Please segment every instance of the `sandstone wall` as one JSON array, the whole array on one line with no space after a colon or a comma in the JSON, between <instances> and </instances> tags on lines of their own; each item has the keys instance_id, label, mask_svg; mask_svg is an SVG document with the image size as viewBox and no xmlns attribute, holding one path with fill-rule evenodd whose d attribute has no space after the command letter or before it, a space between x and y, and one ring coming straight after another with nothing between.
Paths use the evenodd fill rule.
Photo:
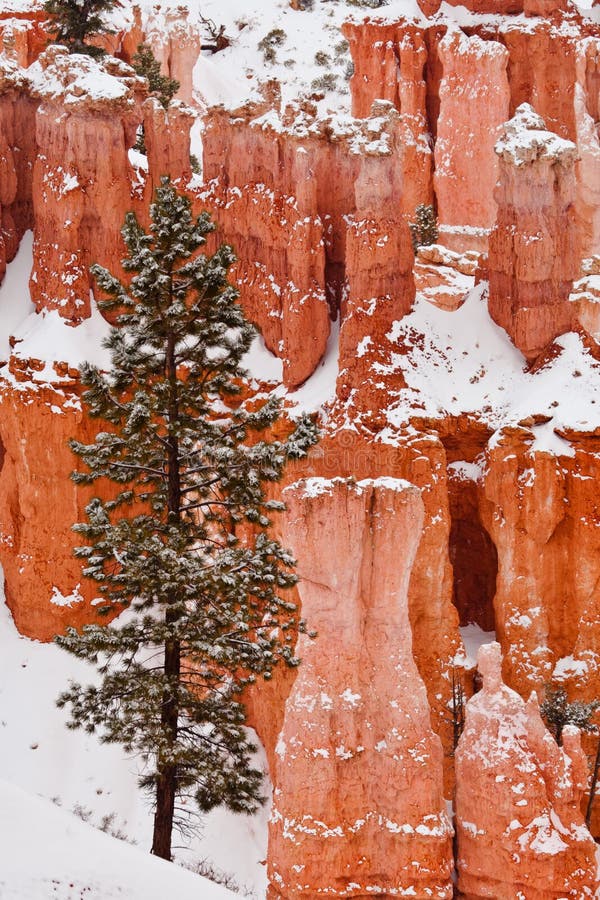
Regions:
<instances>
[{"instance_id":1,"label":"sandstone wall","mask_svg":"<svg viewBox=\"0 0 600 900\"><path fill-rule=\"evenodd\" d=\"M28 95L25 79L16 67L4 58L0 64L0 283L4 275L7 262L13 259L24 231L32 227L32 176L33 162L36 154L35 141L35 117L36 101Z\"/></svg>"},{"instance_id":2,"label":"sandstone wall","mask_svg":"<svg viewBox=\"0 0 600 900\"><path fill-rule=\"evenodd\" d=\"M417 148L428 144L435 149L434 168L423 153L414 157L415 190L404 210L411 216L417 203L430 203L433 187L443 243L460 250L487 247L487 233L494 223L496 207L493 192L498 167L492 148L500 125L524 102L530 103L551 131L578 143L577 207L586 254L599 248L597 182L598 136L590 120L597 121L598 65L597 37L566 2L483 2L466 4L475 14L496 13L495 19L474 19L460 29L440 16L434 21L410 22L373 18L361 24L348 22L343 29L349 42L355 70L350 83L354 115L366 117L377 98L389 100L406 117ZM526 28L516 27L510 14L524 12L532 19ZM421 3L423 12L430 17L439 11L440 3Z\"/></svg>"},{"instance_id":3,"label":"sandstone wall","mask_svg":"<svg viewBox=\"0 0 600 900\"><path fill-rule=\"evenodd\" d=\"M17 628L23 634L36 640L50 641L68 626L80 626L99 619L90 601L96 596L95 585L82 577L80 562L73 557L72 549L81 542L71 529L72 524L85 519L84 508L93 493L72 483L69 477L77 462L68 446L68 440L74 436L81 440L91 440L98 429L82 412L74 380L68 376L56 379L60 384L40 386L32 383L33 372L14 369L11 379L3 378L0 384L0 558L4 574L6 598Z\"/></svg>"},{"instance_id":4,"label":"sandstone wall","mask_svg":"<svg viewBox=\"0 0 600 900\"><path fill-rule=\"evenodd\" d=\"M487 233L495 223L496 211L494 189L498 172L493 150L501 126L509 116L509 89L507 75L508 53L500 43L467 36L461 33L449 33L437 46L443 69L443 77L439 88L440 113L437 123L434 181L441 241L451 248L462 250L485 248Z\"/></svg>"},{"instance_id":5,"label":"sandstone wall","mask_svg":"<svg viewBox=\"0 0 600 900\"><path fill-rule=\"evenodd\" d=\"M520 696L502 683L500 646L494 643L479 648L478 667L483 679L483 687L466 706L466 723L456 754L457 785L456 807L458 886L463 900L489 897L505 900L522 896L532 900L582 899L596 896L595 844L583 821L579 805L587 779L587 765L577 729L567 729L563 748L558 747L542 723L535 694L527 704Z\"/></svg>"},{"instance_id":6,"label":"sandstone wall","mask_svg":"<svg viewBox=\"0 0 600 900\"><path fill-rule=\"evenodd\" d=\"M489 264L489 307L492 318L506 330L514 343L529 361L535 359L553 338L571 329L574 319L574 309L568 298L579 269L580 251L574 211L575 189L574 164L577 153L576 146L545 130L545 123L527 104L523 104L506 126L496 148L500 161L500 174L495 194L498 205L498 218L490 239Z\"/></svg>"},{"instance_id":7,"label":"sandstone wall","mask_svg":"<svg viewBox=\"0 0 600 900\"><path fill-rule=\"evenodd\" d=\"M141 119L139 103L144 91L143 82L135 77L130 69L115 61L106 70L87 57L72 57L62 47L52 46L37 62L45 77L40 79L41 102L36 115L36 142L39 149L33 169L34 264L30 282L31 295L37 309L57 309L63 317L75 323L90 316L90 290L94 287L88 267L96 262L118 272L123 249L118 236L127 210L131 210L135 177L127 153L134 144L136 128Z\"/></svg>"},{"instance_id":8,"label":"sandstone wall","mask_svg":"<svg viewBox=\"0 0 600 900\"><path fill-rule=\"evenodd\" d=\"M535 451L526 430L506 431L487 455L487 470L480 499L481 516L498 552L498 575L494 603L497 634L503 648L505 677L509 685L526 697L533 689L542 694L544 684L557 680L563 683L571 695L586 698L597 697L600 685L599 652L600 618L596 593L600 570L596 562L600 511L597 498L598 458L595 437L574 435L571 447L565 443L564 455Z\"/></svg>"},{"instance_id":9,"label":"sandstone wall","mask_svg":"<svg viewBox=\"0 0 600 900\"><path fill-rule=\"evenodd\" d=\"M442 792L442 752L439 740L431 731L426 693L411 654L406 590L424 515L418 489L392 478L354 482L317 478L298 483L283 491L288 507L285 528L288 542L300 560L302 610L318 637L300 637L298 651L304 660L286 704L284 723L276 752L275 787L269 839L270 896L287 898L325 893L332 896L362 897L370 893L451 896L450 825L447 821Z\"/></svg>"}]
</instances>

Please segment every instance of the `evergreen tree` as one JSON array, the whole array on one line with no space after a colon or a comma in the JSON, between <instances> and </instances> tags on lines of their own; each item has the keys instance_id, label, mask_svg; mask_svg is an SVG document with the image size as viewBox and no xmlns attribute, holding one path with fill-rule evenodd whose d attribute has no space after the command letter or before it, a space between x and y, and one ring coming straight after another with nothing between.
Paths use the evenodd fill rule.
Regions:
<instances>
[{"instance_id":1,"label":"evergreen tree","mask_svg":"<svg viewBox=\"0 0 600 900\"><path fill-rule=\"evenodd\" d=\"M89 45L86 41L89 37L99 34L110 33L110 29L106 23L104 15L117 7L123 6L120 0L45 0L44 7L45 12L50 16L52 28L55 32L55 42L63 44L68 47L71 53L82 53L92 56L102 56L104 51L100 48Z\"/></svg>"},{"instance_id":2,"label":"evergreen tree","mask_svg":"<svg viewBox=\"0 0 600 900\"><path fill-rule=\"evenodd\" d=\"M420 204L415 208L415 222L409 224L413 245L415 252L419 246L427 246L436 243L438 236L438 231L436 217L434 208L430 205Z\"/></svg>"},{"instance_id":3,"label":"evergreen tree","mask_svg":"<svg viewBox=\"0 0 600 900\"><path fill-rule=\"evenodd\" d=\"M585 732L592 732L597 729L592 721L595 712L600 706L600 701L594 700L588 702L580 701L569 702L565 688L555 687L549 684L545 686L544 699L540 706L540 712L550 730L553 734L557 743L562 745L562 733L565 725L573 725Z\"/></svg>"},{"instance_id":4,"label":"evergreen tree","mask_svg":"<svg viewBox=\"0 0 600 900\"><path fill-rule=\"evenodd\" d=\"M162 74L160 64L147 44L140 43L132 60L132 65L137 74L147 79L150 91L157 96L162 106L166 109L180 86L178 81Z\"/></svg>"},{"instance_id":5,"label":"evergreen tree","mask_svg":"<svg viewBox=\"0 0 600 900\"><path fill-rule=\"evenodd\" d=\"M100 305L119 316L107 340L113 364L107 375L90 365L83 366L84 399L91 415L110 423L91 444L71 443L88 471L72 474L78 484L113 483L114 499L93 499L86 509L88 521L74 526L88 543L75 552L83 560L84 574L97 582L103 613L128 612L110 624L88 626L57 639L63 648L96 664L102 679L97 687L71 683L57 703L70 705L70 727L82 727L143 756L148 767L141 783L152 791L156 804L152 853L169 860L176 799L193 797L202 811L223 803L234 811L252 812L260 801L261 774L251 765L252 746L245 733L240 691L258 676L269 677L276 663L298 664L293 654L294 630L301 625L285 592L295 581L291 556L269 535L270 512L283 504L265 499L264 483L279 480L287 459L302 456L316 438L315 426L305 418L286 442L260 440L260 433L279 418L279 402L271 398L255 411L246 411L240 397L241 360L255 336L226 277L234 258L231 248L223 244L212 256L198 252L214 227L206 213L194 218L188 201L163 177L150 210L151 226L146 234L133 213L128 214L122 232L129 254L122 267L133 276L127 288L107 270L95 265L92 272L109 299Z\"/></svg>"}]
</instances>

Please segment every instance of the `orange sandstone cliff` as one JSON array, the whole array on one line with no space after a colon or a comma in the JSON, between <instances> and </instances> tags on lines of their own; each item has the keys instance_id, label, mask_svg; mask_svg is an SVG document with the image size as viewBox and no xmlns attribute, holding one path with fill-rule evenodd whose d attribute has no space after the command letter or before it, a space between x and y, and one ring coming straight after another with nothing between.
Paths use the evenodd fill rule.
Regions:
<instances>
[{"instance_id":1,"label":"orange sandstone cliff","mask_svg":"<svg viewBox=\"0 0 600 900\"><path fill-rule=\"evenodd\" d=\"M81 518L88 495L67 480L74 463L66 439L95 434L80 405L76 366L96 352L106 327L95 304L88 265L98 261L118 273L123 247L118 233L127 210L143 216L155 185L167 173L218 221L217 236L235 245L241 301L263 336L248 364L251 391L278 386L290 417L306 409L319 416L323 439L277 489L289 507L277 526L298 559L298 600L318 638L298 640L303 666L248 698L252 721L267 750L274 792L267 863L272 897L452 897L451 823L442 800L454 801L459 897L505 900L593 896L598 887L592 841L579 812L588 777L577 733L566 730L563 749L546 733L531 691L562 684L572 700L600 697L599 527L600 431L600 257L599 27L596 15L568 2L471 0L468 4L421 2L344 13L336 36L353 60L353 75L335 94L323 78L293 93L284 50L274 78L260 77L236 56L255 23L239 19L235 45L198 66L202 28L184 9L140 11L118 26L106 45L127 60L143 36L180 87L181 100L164 110L124 61L109 57L98 63L43 44L38 13L0 18L0 276L6 313L0 374L0 549L8 602L21 633L43 640L94 619L93 591L73 559L71 524ZM433 204L439 224L438 244L413 249L409 227L418 204ZM281 11L298 32L327 5L315 0L314 9ZM143 124L147 155L132 149ZM189 149L201 157L202 173L193 175ZM498 640L480 652L477 676L474 643ZM11 273L27 269L17 288Z\"/></svg>"}]
</instances>

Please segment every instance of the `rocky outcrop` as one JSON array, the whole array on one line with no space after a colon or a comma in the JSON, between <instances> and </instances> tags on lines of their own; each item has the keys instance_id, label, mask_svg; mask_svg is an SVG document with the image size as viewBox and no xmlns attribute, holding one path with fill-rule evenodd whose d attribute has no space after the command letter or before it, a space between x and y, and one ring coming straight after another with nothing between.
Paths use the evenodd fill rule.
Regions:
<instances>
[{"instance_id":1,"label":"rocky outcrop","mask_svg":"<svg viewBox=\"0 0 600 900\"><path fill-rule=\"evenodd\" d=\"M309 103L285 110L283 114L250 107L228 114L219 109L209 115L204 142L204 176L208 187L198 195L198 202L211 208L221 225L220 235L232 243L240 260L236 275L250 316L257 322L270 349L284 360L284 383L295 388L314 371L325 350L329 327L325 295L334 309L338 307L346 278L354 280L353 295L362 298L395 291L406 277L412 255L407 228L400 215L404 185L410 183L403 159L402 124L391 103L374 104L371 119L364 121L340 117L318 118L316 106ZM377 271L380 284L363 287L369 279L360 275L366 246L378 251L368 271L372 277ZM369 237L359 236L355 224L370 220Z\"/></svg>"},{"instance_id":2,"label":"rocky outcrop","mask_svg":"<svg viewBox=\"0 0 600 900\"><path fill-rule=\"evenodd\" d=\"M189 13L183 5L162 10L158 4L154 9L146 25L144 38L151 48L156 58L160 61L163 74L178 81L180 86L176 96L186 104L193 104L193 70L201 51L202 35L196 22L190 21Z\"/></svg>"},{"instance_id":3,"label":"rocky outcrop","mask_svg":"<svg viewBox=\"0 0 600 900\"><path fill-rule=\"evenodd\" d=\"M458 884L460 896L468 900L493 897L499 900L522 897L532 900L582 899L595 897L598 884L596 879L595 844L584 823L580 808L582 794L587 782L587 765L578 730L569 726L565 730L563 748L558 747L543 724L535 694L528 703L501 682L501 647L495 643L480 647L478 667L484 686L467 704L465 727L456 751L456 822L458 849Z\"/></svg>"},{"instance_id":4,"label":"rocky outcrop","mask_svg":"<svg viewBox=\"0 0 600 900\"><path fill-rule=\"evenodd\" d=\"M349 22L344 24L342 30L349 43L355 70L350 81L353 115L363 119L373 115L373 105L382 99L392 104L400 113L399 124L402 146L402 168L404 188L400 208L411 219L418 204L430 204L433 200L432 170L433 164L430 130L427 109L427 83L425 74L428 58L424 29L405 21L389 23L368 20L359 24Z\"/></svg>"},{"instance_id":5,"label":"rocky outcrop","mask_svg":"<svg viewBox=\"0 0 600 900\"><path fill-rule=\"evenodd\" d=\"M0 51L23 68L30 66L47 46L49 37L44 24L47 17L43 9L24 9L20 12L16 9L6 11L0 10Z\"/></svg>"},{"instance_id":6,"label":"rocky outcrop","mask_svg":"<svg viewBox=\"0 0 600 900\"><path fill-rule=\"evenodd\" d=\"M142 118L139 103L145 93L144 82L135 76L130 68L115 60L100 64L87 57L70 55L64 48L53 46L42 55L36 65L36 92L41 99L36 118L36 141L40 151L36 157L33 174L34 264L30 282L31 295L37 309L57 309L63 317L76 323L90 316L90 291L93 286L88 266L96 262L118 272L123 251L118 236L125 214L131 208L135 177L127 153L135 142L136 128Z\"/></svg>"},{"instance_id":7,"label":"rocky outcrop","mask_svg":"<svg viewBox=\"0 0 600 900\"><path fill-rule=\"evenodd\" d=\"M385 343L385 336L395 322L408 313L412 307L415 291L412 269L414 258L410 231L400 212L404 187L401 166L393 179L387 179L381 158L365 157L355 183L355 215L347 217L346 246L346 293L341 311L341 325L339 355L338 395L348 396L356 388L363 390L372 374L372 353Z\"/></svg>"},{"instance_id":8,"label":"rocky outcrop","mask_svg":"<svg viewBox=\"0 0 600 900\"><path fill-rule=\"evenodd\" d=\"M318 637L301 636L297 650L304 660L286 704L283 728L278 742L274 797L269 836L269 896L286 898L324 894L339 897L362 897L372 894L451 897L451 833L442 795L442 754L440 742L431 730L426 693L412 657L406 591L424 514L417 488L395 479L357 481L315 478L295 484L284 491L288 509L285 528L288 542L300 560L302 611Z\"/></svg>"},{"instance_id":9,"label":"rocky outcrop","mask_svg":"<svg viewBox=\"0 0 600 900\"><path fill-rule=\"evenodd\" d=\"M358 23L350 22L344 23L342 31L349 43L353 64L353 72L350 82L353 115L362 118L368 117L373 102L384 99L400 109L399 89L401 80L399 58L399 46L404 22L385 23L374 19Z\"/></svg>"},{"instance_id":10,"label":"rocky outcrop","mask_svg":"<svg viewBox=\"0 0 600 900\"><path fill-rule=\"evenodd\" d=\"M578 44L576 59L577 82L575 86L575 122L578 157L576 164L577 193L576 198L577 228L583 257L600 252L600 138L596 124L600 116L598 83L600 82L600 39L590 37Z\"/></svg>"},{"instance_id":11,"label":"rocky outcrop","mask_svg":"<svg viewBox=\"0 0 600 900\"><path fill-rule=\"evenodd\" d=\"M450 521L446 483L446 455L440 440L434 433L420 434L409 428L391 435L374 435L367 426L376 427L373 419L381 415L381 411L374 411L371 417L346 402L333 410L333 420L319 442L307 458L291 466L288 477L367 479L389 478L406 480L420 489L425 513L423 527L411 571L408 592L408 610L412 633L412 650L418 671L427 691L433 730L441 736L445 752L444 760L446 790L450 791L453 777L450 753L452 741L452 725L448 715L448 705L451 693L451 671L464 657L456 609L452 603L452 571L448 553ZM335 424L337 416L348 424L345 428ZM259 727L259 735L270 729ZM373 396L368 388L364 396ZM348 559L353 559L358 545ZM300 560L303 554L297 549L297 555Z\"/></svg>"},{"instance_id":12,"label":"rocky outcrop","mask_svg":"<svg viewBox=\"0 0 600 900\"><path fill-rule=\"evenodd\" d=\"M500 160L500 173L495 195L498 205L498 218L490 239L489 260L489 308L491 317L506 330L514 343L528 360L534 360L553 338L569 330L574 322L574 310L568 299L573 283L579 272L580 252L574 212L575 187L574 164L577 154L575 145L546 130L543 120L527 104L520 106L514 117L506 126L495 148Z\"/></svg>"},{"instance_id":13,"label":"rocky outcrop","mask_svg":"<svg viewBox=\"0 0 600 900\"><path fill-rule=\"evenodd\" d=\"M76 466L76 460L68 446L68 440L75 435L82 440L91 440L97 429L83 413L76 389L76 371L64 368L64 377L56 377L57 384L34 384L31 377L39 373L25 371L24 361L13 360L22 364L9 375L4 372L0 385L0 413L2 422L0 452L0 559L4 575L6 599L17 627L22 634L37 640L50 641L68 626L80 626L99 619L90 601L96 596L95 585L82 577L80 562L73 557L72 549L81 541L71 530L72 524L85 519L84 509L93 492L88 488L81 488L70 481L70 473ZM44 363L34 360L32 365L44 369Z\"/></svg>"},{"instance_id":14,"label":"rocky outcrop","mask_svg":"<svg viewBox=\"0 0 600 900\"><path fill-rule=\"evenodd\" d=\"M510 98L507 74L508 52L499 42L483 40L476 36L469 37L461 32L451 32L442 39L437 48L443 71L439 92L440 114L437 123L437 140L435 146L435 169L434 182L437 201L440 241L455 250L485 249L489 230L495 222L496 210L494 191L498 170L494 147L501 125L508 119Z\"/></svg>"},{"instance_id":15,"label":"rocky outcrop","mask_svg":"<svg viewBox=\"0 0 600 900\"><path fill-rule=\"evenodd\" d=\"M417 293L439 308L448 311L455 311L460 307L474 284L483 255L473 250L460 254L438 244L434 245L422 246L417 249L413 271Z\"/></svg>"},{"instance_id":16,"label":"rocky outcrop","mask_svg":"<svg viewBox=\"0 0 600 900\"><path fill-rule=\"evenodd\" d=\"M355 68L351 85L353 114L368 117L372 103L380 97L390 101L406 118L417 149L434 148L435 162L434 185L443 242L456 249L484 249L496 215L493 190L497 174L497 162L492 151L499 127L522 103L530 103L552 132L577 142L579 158L577 169L577 210L586 254L598 250L597 197L598 138L593 123L598 121L597 96L598 40L592 28L564 0L517 0L500 3L495 0L474 0L464 5L476 14L495 13L493 21L475 19L458 29L447 9L430 22L425 17L439 13L439 2L421 2L424 19L416 21L371 18L345 24L343 30L349 42ZM422 152L415 156L412 179L415 186L413 199L426 204L431 193L431 168ZM531 19L526 28L516 26L512 14L523 12Z\"/></svg>"},{"instance_id":17,"label":"rocky outcrop","mask_svg":"<svg viewBox=\"0 0 600 900\"><path fill-rule=\"evenodd\" d=\"M525 696L551 681L562 681L573 697L596 698L600 681L600 616L597 606L599 519L597 489L600 441L595 432L562 432L572 440L553 435L551 422L546 415L531 431L524 428L506 429L488 452L480 505L483 522L497 549L498 571L494 604L497 635L503 647L505 681ZM532 432L540 437L544 431L557 446L554 451L536 449Z\"/></svg>"},{"instance_id":18,"label":"rocky outcrop","mask_svg":"<svg viewBox=\"0 0 600 900\"><path fill-rule=\"evenodd\" d=\"M193 111L183 103L174 100L166 110L155 97L150 97L142 104L144 135L144 140L147 152L148 172L146 180L146 206L152 200L155 188L159 186L161 177L168 175L179 190L186 190L192 175L190 156L190 130L195 118Z\"/></svg>"},{"instance_id":19,"label":"rocky outcrop","mask_svg":"<svg viewBox=\"0 0 600 900\"><path fill-rule=\"evenodd\" d=\"M23 233L32 226L32 168L36 153L35 140L35 116L36 102L28 95L26 80L14 64L5 58L0 61L0 282L4 276L6 264L14 258Z\"/></svg>"}]
</instances>

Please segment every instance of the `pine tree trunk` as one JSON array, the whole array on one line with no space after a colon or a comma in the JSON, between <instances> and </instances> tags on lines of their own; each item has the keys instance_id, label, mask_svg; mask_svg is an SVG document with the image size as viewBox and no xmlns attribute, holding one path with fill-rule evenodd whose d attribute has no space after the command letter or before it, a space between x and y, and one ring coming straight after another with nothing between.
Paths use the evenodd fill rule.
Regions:
<instances>
[{"instance_id":1,"label":"pine tree trunk","mask_svg":"<svg viewBox=\"0 0 600 900\"><path fill-rule=\"evenodd\" d=\"M167 639L164 649L164 665L165 689L163 694L161 716L161 729L166 750L158 759L157 772L156 805L153 836L152 853L166 860L171 860L172 854L171 846L177 783L177 765L172 763L170 752L177 740L179 713L178 697L176 689L179 683L181 662L181 646L177 639ZM168 339L166 357L166 372L170 385L170 393L168 415L169 436L168 441L168 516L170 522L179 521L181 499L178 439L173 430L179 415L175 358L175 338L171 334ZM167 629L177 621L178 614L168 605L164 615Z\"/></svg>"},{"instance_id":2,"label":"pine tree trunk","mask_svg":"<svg viewBox=\"0 0 600 900\"><path fill-rule=\"evenodd\" d=\"M177 781L177 767L167 760L158 759L158 773L152 850L153 854L170 861L172 856L171 846ZM173 746L177 738L177 732L179 711L176 695L167 687L163 695L161 718L161 729L167 745L167 758L169 748ZM178 641L173 640L168 642L165 648L164 672L166 680L174 683L179 680L180 668L180 646ZM167 610L167 623L169 619L170 610Z\"/></svg>"}]
</instances>

